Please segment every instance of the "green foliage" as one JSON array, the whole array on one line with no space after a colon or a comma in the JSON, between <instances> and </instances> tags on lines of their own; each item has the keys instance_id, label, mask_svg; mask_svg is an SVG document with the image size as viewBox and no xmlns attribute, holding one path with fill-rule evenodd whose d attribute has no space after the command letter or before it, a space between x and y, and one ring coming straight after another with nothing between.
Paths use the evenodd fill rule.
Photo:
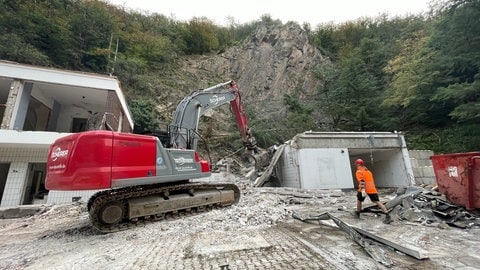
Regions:
<instances>
[{"instance_id":1,"label":"green foliage","mask_svg":"<svg viewBox=\"0 0 480 270\"><path fill-rule=\"evenodd\" d=\"M135 34L132 34L131 38L135 39L135 43L127 49L125 53L131 56L146 60L150 65L151 67L155 67L160 64L165 63L172 62L174 54L172 54L173 46L171 42L168 38L163 36L153 35L143 32L139 32Z\"/></svg>"},{"instance_id":2,"label":"green foliage","mask_svg":"<svg viewBox=\"0 0 480 270\"><path fill-rule=\"evenodd\" d=\"M0 36L0 59L7 59L18 62L23 63L36 65L47 66L51 64L49 57L44 54L35 47L23 41L18 35L14 34L5 34Z\"/></svg>"},{"instance_id":3,"label":"green foliage","mask_svg":"<svg viewBox=\"0 0 480 270\"><path fill-rule=\"evenodd\" d=\"M126 90L127 94L138 95L137 87L140 82L137 78L140 74L146 73L148 69L148 65L146 61L140 58L131 57L127 58L123 55L119 55L113 66L111 73L114 73L119 79L122 83L122 89Z\"/></svg>"},{"instance_id":4,"label":"green foliage","mask_svg":"<svg viewBox=\"0 0 480 270\"><path fill-rule=\"evenodd\" d=\"M378 110L378 91L376 79L368 70L357 49L347 57L343 57L341 62L337 64L329 66L322 66L318 68L315 73L317 77L325 84L318 90L322 98L319 105L331 116L332 122L332 129L353 130L373 130L375 126L372 120Z\"/></svg>"},{"instance_id":5,"label":"green foliage","mask_svg":"<svg viewBox=\"0 0 480 270\"><path fill-rule=\"evenodd\" d=\"M284 121L282 121L284 125L286 130L285 135L291 135L283 139L288 139L288 137L292 137L298 133L304 132L306 130L311 130L315 128L315 122L312 116L313 111L312 107L306 104L302 104L297 96L293 96L286 94L284 96L284 103L287 107L289 111Z\"/></svg>"},{"instance_id":6,"label":"green foliage","mask_svg":"<svg viewBox=\"0 0 480 270\"><path fill-rule=\"evenodd\" d=\"M461 122L478 122L480 119L480 80L476 78L473 83L466 83L452 84L447 87L439 88L436 94L432 99L432 101L443 102L450 102L454 104L454 108L449 114L452 118ZM480 77L480 74L479 74L475 77Z\"/></svg>"},{"instance_id":7,"label":"green foliage","mask_svg":"<svg viewBox=\"0 0 480 270\"><path fill-rule=\"evenodd\" d=\"M202 17L203 18L194 18L190 20L187 27L188 31L188 36L185 38L187 42L187 53L194 54L202 54L213 50L218 49L219 43L216 34L216 29L212 21L206 18Z\"/></svg>"},{"instance_id":8,"label":"green foliage","mask_svg":"<svg viewBox=\"0 0 480 270\"><path fill-rule=\"evenodd\" d=\"M439 56L434 63L435 67L442 76L442 80L439 81L437 90L431 101L437 103L449 104L446 114L460 123L479 123L480 117L480 34L480 1L475 0L466 0L462 1L450 1L441 6L438 16L438 20L434 26L434 31L429 45L437 51Z\"/></svg>"},{"instance_id":9,"label":"green foliage","mask_svg":"<svg viewBox=\"0 0 480 270\"><path fill-rule=\"evenodd\" d=\"M66 20L65 8L59 1L0 1L0 35L17 35L14 38L15 43L2 43L5 51L15 51L17 52L1 56L9 60L20 60L19 50L23 50L20 48L15 48L23 42L27 48L24 50L26 54L33 56L36 60L24 62L25 63L50 64L50 61L46 61L41 55L47 56L53 62L61 66L66 65L71 57L72 36L69 31L69 26Z\"/></svg>"},{"instance_id":10,"label":"green foliage","mask_svg":"<svg viewBox=\"0 0 480 270\"><path fill-rule=\"evenodd\" d=\"M477 124L471 124L453 125L446 129L428 129L414 130L406 132L405 136L409 149L425 149L432 150L436 153L448 153L463 152L478 151L480 148L480 124L476 123Z\"/></svg>"},{"instance_id":11,"label":"green foliage","mask_svg":"<svg viewBox=\"0 0 480 270\"><path fill-rule=\"evenodd\" d=\"M139 98L133 100L129 103L131 112L133 116L135 125L134 130L136 132L154 131L158 124L158 120L156 118L155 102L151 99L143 98Z\"/></svg>"},{"instance_id":12,"label":"green foliage","mask_svg":"<svg viewBox=\"0 0 480 270\"><path fill-rule=\"evenodd\" d=\"M313 111L313 107L312 109L311 107L301 103L298 97L299 96L293 96L286 94L284 94L284 102L287 106L290 112L306 115L310 115Z\"/></svg>"},{"instance_id":13,"label":"green foliage","mask_svg":"<svg viewBox=\"0 0 480 270\"><path fill-rule=\"evenodd\" d=\"M438 55L438 53L428 46L429 38L424 31L412 33L411 37L406 38L399 44L401 48L398 54L390 60L388 64L385 68L386 72L392 75L392 78L388 85L387 89L384 93L384 98L382 105L397 112L392 116L398 119L399 126L392 128L404 130L422 124L431 127L439 127L449 122L448 113L444 107L449 107L449 103L434 103L430 102L439 84L440 72L436 70L434 62Z\"/></svg>"},{"instance_id":14,"label":"green foliage","mask_svg":"<svg viewBox=\"0 0 480 270\"><path fill-rule=\"evenodd\" d=\"M320 25L313 34L315 44L332 59L334 63L315 69L315 75L324 82L318 91L322 98L319 105L331 116L333 129L356 130L402 130L407 132L410 147L426 147L438 151L446 150L452 151L478 148L478 134L474 131L479 122L480 110L479 78L480 52L480 0L449 0L437 2L430 19L415 16L390 18L386 16L363 19L338 25Z\"/></svg>"}]
</instances>

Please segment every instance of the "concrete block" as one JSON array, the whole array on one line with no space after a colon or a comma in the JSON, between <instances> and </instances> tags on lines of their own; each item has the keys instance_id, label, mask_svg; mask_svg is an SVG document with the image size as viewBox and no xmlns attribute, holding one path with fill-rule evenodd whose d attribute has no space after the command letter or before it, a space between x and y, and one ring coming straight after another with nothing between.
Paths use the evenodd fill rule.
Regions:
<instances>
[{"instance_id":1,"label":"concrete block","mask_svg":"<svg viewBox=\"0 0 480 270\"><path fill-rule=\"evenodd\" d=\"M412 170L415 177L423 177L424 175L423 176L423 172L422 168L414 167L412 167Z\"/></svg>"},{"instance_id":2,"label":"concrete block","mask_svg":"<svg viewBox=\"0 0 480 270\"><path fill-rule=\"evenodd\" d=\"M427 177L435 177L435 175L434 171L433 166L425 166L421 168L422 172L422 176Z\"/></svg>"},{"instance_id":3,"label":"concrete block","mask_svg":"<svg viewBox=\"0 0 480 270\"><path fill-rule=\"evenodd\" d=\"M419 161L415 158L410 157L411 166L414 168L419 167L418 162Z\"/></svg>"},{"instance_id":4,"label":"concrete block","mask_svg":"<svg viewBox=\"0 0 480 270\"><path fill-rule=\"evenodd\" d=\"M417 160L418 167L430 166L434 166L432 164L432 161L429 159L420 159L422 160Z\"/></svg>"},{"instance_id":5,"label":"concrete block","mask_svg":"<svg viewBox=\"0 0 480 270\"><path fill-rule=\"evenodd\" d=\"M409 156L418 159L430 159L430 156L434 155L434 152L430 150L409 150Z\"/></svg>"}]
</instances>

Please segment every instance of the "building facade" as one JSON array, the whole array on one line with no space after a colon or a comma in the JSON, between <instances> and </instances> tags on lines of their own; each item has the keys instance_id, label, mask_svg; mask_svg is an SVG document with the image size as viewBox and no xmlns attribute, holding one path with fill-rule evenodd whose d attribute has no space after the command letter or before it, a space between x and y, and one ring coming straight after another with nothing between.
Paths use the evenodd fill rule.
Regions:
<instances>
[{"instance_id":1,"label":"building facade","mask_svg":"<svg viewBox=\"0 0 480 270\"><path fill-rule=\"evenodd\" d=\"M310 131L299 134L287 143L277 164L275 173L282 186L306 189L353 189L357 183L354 178L355 170L354 160L363 159L367 167L374 172L376 186L382 188L410 186L415 184L414 176L405 140L401 133L391 132L314 132Z\"/></svg>"},{"instance_id":2,"label":"building facade","mask_svg":"<svg viewBox=\"0 0 480 270\"><path fill-rule=\"evenodd\" d=\"M50 192L45 189L46 162L50 144L60 137L77 132L100 129L125 132L133 132L133 119L129 110L118 80L114 77L88 73L70 71L27 65L4 61L0 61L0 207L5 207L32 204L65 202L75 200L95 191L71 192Z\"/></svg>"}]
</instances>

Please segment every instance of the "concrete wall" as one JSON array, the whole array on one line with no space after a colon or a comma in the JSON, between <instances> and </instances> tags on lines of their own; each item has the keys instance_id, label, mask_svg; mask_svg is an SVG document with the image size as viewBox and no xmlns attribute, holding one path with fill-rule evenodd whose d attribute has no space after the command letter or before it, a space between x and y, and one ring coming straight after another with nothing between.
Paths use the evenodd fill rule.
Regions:
<instances>
[{"instance_id":1,"label":"concrete wall","mask_svg":"<svg viewBox=\"0 0 480 270\"><path fill-rule=\"evenodd\" d=\"M44 149L26 148L22 149L8 148L0 148L0 162L10 163L7 180L1 202L1 207L14 206L21 205L25 194L25 190L27 186L27 179L29 175L28 169L29 167L29 163L40 163L45 162L48 150Z\"/></svg>"},{"instance_id":2,"label":"concrete wall","mask_svg":"<svg viewBox=\"0 0 480 270\"><path fill-rule=\"evenodd\" d=\"M288 146L284 148L283 156L279 160L276 167L277 173L280 179L279 179L282 186L298 188L301 188L300 177L299 165L298 160L298 154L297 149Z\"/></svg>"},{"instance_id":3,"label":"concrete wall","mask_svg":"<svg viewBox=\"0 0 480 270\"><path fill-rule=\"evenodd\" d=\"M347 148L325 148L323 149L299 149L298 152L301 188L310 189L350 189L354 187L352 175L349 169L348 170L350 161Z\"/></svg>"},{"instance_id":4,"label":"concrete wall","mask_svg":"<svg viewBox=\"0 0 480 270\"><path fill-rule=\"evenodd\" d=\"M433 167L430 156L434 155L434 152L430 150L409 150L409 154L416 185L426 185L435 184L436 180Z\"/></svg>"}]
</instances>

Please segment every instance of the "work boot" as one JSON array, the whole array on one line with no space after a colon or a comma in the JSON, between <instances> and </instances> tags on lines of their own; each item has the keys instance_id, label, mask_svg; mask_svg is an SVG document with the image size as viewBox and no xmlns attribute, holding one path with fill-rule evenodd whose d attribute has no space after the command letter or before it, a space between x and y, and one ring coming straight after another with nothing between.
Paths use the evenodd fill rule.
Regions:
<instances>
[{"instance_id":1,"label":"work boot","mask_svg":"<svg viewBox=\"0 0 480 270\"><path fill-rule=\"evenodd\" d=\"M355 217L358 219L360 219L360 212L356 211L355 212Z\"/></svg>"},{"instance_id":2,"label":"work boot","mask_svg":"<svg viewBox=\"0 0 480 270\"><path fill-rule=\"evenodd\" d=\"M389 224L394 220L392 220L390 215L388 214L390 213L387 213L385 218L383 222L385 224Z\"/></svg>"}]
</instances>

